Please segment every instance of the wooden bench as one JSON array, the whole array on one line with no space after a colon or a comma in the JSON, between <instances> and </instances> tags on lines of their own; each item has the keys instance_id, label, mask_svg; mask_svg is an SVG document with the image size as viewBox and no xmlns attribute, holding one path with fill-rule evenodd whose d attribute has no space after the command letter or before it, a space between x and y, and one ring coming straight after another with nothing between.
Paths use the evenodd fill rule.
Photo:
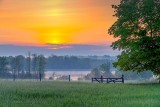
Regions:
<instances>
[{"instance_id":1,"label":"wooden bench","mask_svg":"<svg viewBox=\"0 0 160 107\"><path fill-rule=\"evenodd\" d=\"M123 77L117 78L103 78L103 76L100 77L102 78L92 78L92 84L93 82L106 83L111 83L111 82L115 83L120 82L120 83L124 83L124 75L121 76Z\"/></svg>"}]
</instances>

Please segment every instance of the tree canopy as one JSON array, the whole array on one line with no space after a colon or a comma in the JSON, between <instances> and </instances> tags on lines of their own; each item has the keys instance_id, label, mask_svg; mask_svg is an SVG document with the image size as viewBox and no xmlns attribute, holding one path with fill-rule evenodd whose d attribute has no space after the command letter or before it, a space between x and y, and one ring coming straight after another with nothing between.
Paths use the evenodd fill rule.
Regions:
<instances>
[{"instance_id":1,"label":"tree canopy","mask_svg":"<svg viewBox=\"0 0 160 107\"><path fill-rule=\"evenodd\" d=\"M120 4L118 5L112 5L112 8L114 8L115 12L114 16L117 18L117 21L111 26L109 30L108 29L109 34L114 36L114 38L118 38L118 40L112 43L111 47L114 49L118 49L122 51L121 55L118 56L118 60L114 64L114 66L118 67L122 70L127 71L134 71L141 72L149 70L151 70L154 74L159 75L160 73L160 0L121 0Z\"/></svg>"}]
</instances>

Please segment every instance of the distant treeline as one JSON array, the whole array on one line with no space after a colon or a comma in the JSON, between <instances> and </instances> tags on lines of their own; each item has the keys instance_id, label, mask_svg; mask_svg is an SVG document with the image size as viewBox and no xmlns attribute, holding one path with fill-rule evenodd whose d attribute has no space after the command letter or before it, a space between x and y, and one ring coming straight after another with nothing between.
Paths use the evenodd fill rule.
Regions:
<instances>
[{"instance_id":1,"label":"distant treeline","mask_svg":"<svg viewBox=\"0 0 160 107\"><path fill-rule=\"evenodd\" d=\"M44 55L30 54L27 57L23 56L22 55L5 57L5 56L0 57L0 77L3 78L9 77L9 78L13 77L14 79L19 78L38 78L41 76L43 77L45 71L50 70L90 70L94 68L98 67L102 64L107 63L110 67L112 64L113 60L111 60L111 57L107 56L100 57L96 56L81 57L79 56L59 56L53 55L48 57L44 57Z\"/></svg>"},{"instance_id":2,"label":"distant treeline","mask_svg":"<svg viewBox=\"0 0 160 107\"><path fill-rule=\"evenodd\" d=\"M86 57L70 56L61 56L51 55L53 56L49 56L47 59L47 61L46 68L50 70L73 70L71 69L76 70L74 69L79 70L77 69L84 70L90 70L96 67L98 67L102 64L110 62L110 66L112 66L112 64L113 60L110 59L112 58L108 56L108 57L106 56L102 57L99 59L100 58L96 56L88 57L90 56Z\"/></svg>"},{"instance_id":3,"label":"distant treeline","mask_svg":"<svg viewBox=\"0 0 160 107\"><path fill-rule=\"evenodd\" d=\"M114 76L120 77L123 73L126 79L146 78L150 78L154 75L151 74L153 73L149 71L138 74L134 72L126 72L115 69L112 65L112 64L116 59L115 57L105 56L88 56L84 57L80 56L58 56L54 55L47 57L46 57L43 55L31 54L29 53L27 57L23 56L22 55L5 57L5 56L0 57L0 78L13 78L13 80L18 79L40 79L40 80L44 77L44 73L45 71L60 70L85 70L91 70L91 73L88 74L85 79L89 79L93 77L99 77L102 75L106 77L116 77ZM115 74L112 74L112 70L114 69L116 71Z\"/></svg>"}]
</instances>

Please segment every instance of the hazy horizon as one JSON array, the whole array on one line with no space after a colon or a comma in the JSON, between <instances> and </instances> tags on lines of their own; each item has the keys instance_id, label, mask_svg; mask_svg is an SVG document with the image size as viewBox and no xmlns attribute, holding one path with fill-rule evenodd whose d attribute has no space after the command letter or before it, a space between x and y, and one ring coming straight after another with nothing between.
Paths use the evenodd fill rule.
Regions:
<instances>
[{"instance_id":1,"label":"hazy horizon","mask_svg":"<svg viewBox=\"0 0 160 107\"><path fill-rule=\"evenodd\" d=\"M50 46L45 47L29 46L24 46L8 45L0 45L0 56L9 56L24 55L24 56L28 55L28 52L31 52L33 54L44 54L45 56L56 55L60 55L65 56L63 55L78 56L87 56L92 55L92 56L94 55L101 56L105 55L116 56L121 53L119 52L121 51L113 50L112 50L110 46L104 45L76 45L78 44L74 45L73 44L71 45L58 45L58 46L59 47L61 46L62 48L57 50L56 49L54 50L52 49L52 50L49 48L55 48L57 47L57 45L53 46L52 45ZM67 47L69 48L64 48L62 47Z\"/></svg>"}]
</instances>

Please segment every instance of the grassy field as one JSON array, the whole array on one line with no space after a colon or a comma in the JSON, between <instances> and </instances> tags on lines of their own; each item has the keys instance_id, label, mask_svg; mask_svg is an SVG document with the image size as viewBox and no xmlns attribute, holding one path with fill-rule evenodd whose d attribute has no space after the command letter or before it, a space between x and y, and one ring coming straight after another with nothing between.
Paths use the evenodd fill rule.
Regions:
<instances>
[{"instance_id":1,"label":"grassy field","mask_svg":"<svg viewBox=\"0 0 160 107\"><path fill-rule=\"evenodd\" d=\"M138 84L140 85L132 84L112 84L86 83L70 82L72 83L66 82L48 82L50 81L43 82L23 81L19 82L5 81L0 81L0 107L160 107L160 85L158 84Z\"/></svg>"}]
</instances>

